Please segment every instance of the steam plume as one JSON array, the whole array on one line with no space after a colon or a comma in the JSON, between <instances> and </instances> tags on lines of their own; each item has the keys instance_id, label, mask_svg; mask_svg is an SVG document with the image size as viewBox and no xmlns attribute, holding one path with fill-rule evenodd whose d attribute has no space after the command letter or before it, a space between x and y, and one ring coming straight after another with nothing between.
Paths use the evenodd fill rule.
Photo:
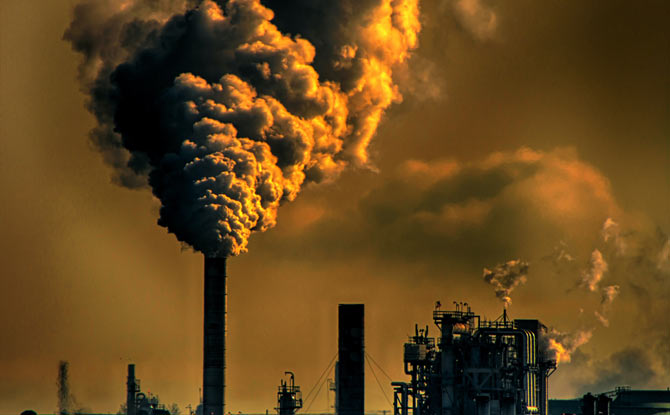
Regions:
<instances>
[{"instance_id":1,"label":"steam plume","mask_svg":"<svg viewBox=\"0 0 670 415\"><path fill-rule=\"evenodd\" d=\"M618 295L620 290L620 289L619 285L613 285L603 288L602 293L601 304L604 305L610 305Z\"/></svg>"},{"instance_id":2,"label":"steam plume","mask_svg":"<svg viewBox=\"0 0 670 415\"><path fill-rule=\"evenodd\" d=\"M626 251L626 244L624 239L621 233L620 225L611 218L607 218L602 227L601 234L605 242L611 241L615 244L618 254L624 254Z\"/></svg>"},{"instance_id":3,"label":"steam plume","mask_svg":"<svg viewBox=\"0 0 670 415\"><path fill-rule=\"evenodd\" d=\"M610 285L602 289L601 296L601 303L600 310L597 310L593 313L596 317L604 327L609 327L609 319L608 315L610 311L611 306L616 297L619 295L620 289L619 285Z\"/></svg>"},{"instance_id":4,"label":"steam plume","mask_svg":"<svg viewBox=\"0 0 670 415\"><path fill-rule=\"evenodd\" d=\"M384 0L369 4L345 1L330 7L329 24L312 31L306 24L303 38L299 26L290 37L272 23L274 12L257 0L202 1L156 0L149 1L131 0L120 2L107 0L80 4L65 37L84 58L79 71L83 89L89 96L89 107L99 124L90 134L94 143L116 171L116 180L123 185L136 188L148 182L161 204L159 223L187 244L209 256L236 255L245 251L251 231L263 231L275 225L279 203L293 200L304 184L332 179L348 165L369 166L368 147L386 107L402 98L392 80L393 69L406 61L418 42L418 0ZM281 5L285 17L287 8L305 9L308 5ZM350 18L354 9L361 18ZM288 10L299 15L306 10Z\"/></svg>"},{"instance_id":5,"label":"steam plume","mask_svg":"<svg viewBox=\"0 0 670 415\"><path fill-rule=\"evenodd\" d=\"M514 288L521 284L525 283L529 264L518 259L516 260L511 260L507 262L499 264L492 270L484 267L483 274L483 279L494 287L496 296L504 303L506 309L512 302L510 295Z\"/></svg>"},{"instance_id":6,"label":"steam plume","mask_svg":"<svg viewBox=\"0 0 670 415\"><path fill-rule=\"evenodd\" d=\"M586 287L591 291L596 291L598 285L604 274L608 269L608 265L599 249L594 249L591 255L589 270L583 272L581 284Z\"/></svg>"}]
</instances>

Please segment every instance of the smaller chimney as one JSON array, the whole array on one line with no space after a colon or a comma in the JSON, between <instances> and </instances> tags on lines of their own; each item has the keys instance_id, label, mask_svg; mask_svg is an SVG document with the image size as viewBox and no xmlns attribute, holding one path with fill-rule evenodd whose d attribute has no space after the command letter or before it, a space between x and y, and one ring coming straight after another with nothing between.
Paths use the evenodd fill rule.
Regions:
<instances>
[{"instance_id":1,"label":"smaller chimney","mask_svg":"<svg viewBox=\"0 0 670 415\"><path fill-rule=\"evenodd\" d=\"M128 364L127 389L127 400L126 404L127 410L127 415L136 415L136 394L138 390L137 384L135 376L135 364Z\"/></svg>"}]
</instances>

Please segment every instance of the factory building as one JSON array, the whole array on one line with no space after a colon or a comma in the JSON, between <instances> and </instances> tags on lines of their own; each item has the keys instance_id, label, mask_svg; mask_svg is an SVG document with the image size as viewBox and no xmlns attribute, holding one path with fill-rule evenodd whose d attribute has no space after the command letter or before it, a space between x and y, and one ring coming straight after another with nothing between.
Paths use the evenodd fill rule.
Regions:
<instances>
[{"instance_id":1,"label":"factory building","mask_svg":"<svg viewBox=\"0 0 670 415\"><path fill-rule=\"evenodd\" d=\"M135 377L135 364L128 364L128 370L126 388L127 393L126 402L126 415L170 415L170 412L166 409L165 405L161 404L159 400L156 396L148 395L142 392L140 386L140 380Z\"/></svg>"},{"instance_id":2,"label":"factory building","mask_svg":"<svg viewBox=\"0 0 670 415\"><path fill-rule=\"evenodd\" d=\"M628 387L619 387L614 390L595 396L590 393L586 394L581 399L549 400L549 415L561 415L565 414L584 415L653 415L670 414L670 390L633 390Z\"/></svg>"},{"instance_id":3,"label":"factory building","mask_svg":"<svg viewBox=\"0 0 670 415\"><path fill-rule=\"evenodd\" d=\"M428 337L428 326L424 329L415 328L415 333L404 346L404 372L412 378L407 382L393 382L394 392L394 415L513 415L532 414L547 415L548 377L556 369L556 361L548 360L539 346L538 338L546 328L538 320L508 320L506 312L496 321L486 321L474 314L466 303L457 303L454 311L441 311L438 304L432 316L439 332L437 338Z\"/></svg>"}]
</instances>

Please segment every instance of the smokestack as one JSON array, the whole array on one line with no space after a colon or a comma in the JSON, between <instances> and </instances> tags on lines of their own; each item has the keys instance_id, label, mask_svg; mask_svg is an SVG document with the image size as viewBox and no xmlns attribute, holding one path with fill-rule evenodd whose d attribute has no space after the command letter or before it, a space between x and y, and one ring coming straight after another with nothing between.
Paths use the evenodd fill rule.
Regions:
<instances>
[{"instance_id":1,"label":"smokestack","mask_svg":"<svg viewBox=\"0 0 670 415\"><path fill-rule=\"evenodd\" d=\"M203 385L203 415L223 415L225 402L225 352L227 299L226 278L226 257L204 257L204 298Z\"/></svg>"},{"instance_id":2,"label":"smokestack","mask_svg":"<svg viewBox=\"0 0 670 415\"><path fill-rule=\"evenodd\" d=\"M364 304L340 304L338 310L339 333L338 340L338 361L336 377L336 404L338 415L363 415L364 409Z\"/></svg>"},{"instance_id":3,"label":"smokestack","mask_svg":"<svg viewBox=\"0 0 670 415\"><path fill-rule=\"evenodd\" d=\"M126 405L127 411L127 415L136 415L136 394L138 391L137 384L135 376L135 364L128 364L127 385L127 400Z\"/></svg>"}]
</instances>

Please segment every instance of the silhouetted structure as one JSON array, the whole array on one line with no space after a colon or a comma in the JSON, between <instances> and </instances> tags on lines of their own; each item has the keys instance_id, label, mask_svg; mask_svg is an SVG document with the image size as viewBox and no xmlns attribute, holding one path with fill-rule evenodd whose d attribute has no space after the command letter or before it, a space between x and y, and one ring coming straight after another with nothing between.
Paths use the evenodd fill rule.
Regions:
<instances>
[{"instance_id":1,"label":"silhouetted structure","mask_svg":"<svg viewBox=\"0 0 670 415\"><path fill-rule=\"evenodd\" d=\"M363 415L364 409L364 304L340 304L338 308L338 361L336 367L336 411L338 415Z\"/></svg>"},{"instance_id":2,"label":"silhouetted structure","mask_svg":"<svg viewBox=\"0 0 670 415\"><path fill-rule=\"evenodd\" d=\"M226 286L226 258L217 258L205 257L204 264L204 319L203 342L203 415L223 415L225 406L225 356L227 291Z\"/></svg>"},{"instance_id":3,"label":"silhouetted structure","mask_svg":"<svg viewBox=\"0 0 670 415\"><path fill-rule=\"evenodd\" d=\"M135 364L128 364L127 385L126 412L127 415L170 415L170 413L163 404L160 403L158 397L141 392L140 384L140 380L135 377Z\"/></svg>"},{"instance_id":4,"label":"silhouetted structure","mask_svg":"<svg viewBox=\"0 0 670 415\"><path fill-rule=\"evenodd\" d=\"M416 325L415 333L404 346L405 373L411 376L410 382L393 382L394 392L394 415L496 415L547 414L548 377L556 367L556 362L547 359L538 344L538 338L546 328L538 320L508 320L506 312L496 321L482 321L478 315L474 314L466 303L457 303L455 310L445 311L439 310L439 302L432 316L440 335L437 340L428 336L428 327L420 330Z\"/></svg>"},{"instance_id":5,"label":"silhouetted structure","mask_svg":"<svg viewBox=\"0 0 670 415\"><path fill-rule=\"evenodd\" d=\"M614 390L595 396L589 392L580 399L554 400L549 400L549 415L573 414L578 415L651 415L670 414L670 390L633 390L628 387L618 387Z\"/></svg>"},{"instance_id":6,"label":"silhouetted structure","mask_svg":"<svg viewBox=\"0 0 670 415\"><path fill-rule=\"evenodd\" d=\"M139 380L136 379L135 374L135 364L128 364L127 383L127 399L126 401L127 415L136 415L136 394L140 391L139 384Z\"/></svg>"},{"instance_id":7,"label":"silhouetted structure","mask_svg":"<svg viewBox=\"0 0 670 415\"><path fill-rule=\"evenodd\" d=\"M302 406L302 397L299 385L295 387L294 378L294 374L291 372L285 372L286 375L291 375L288 382L281 380L277 395L277 407L276 409L279 415L294 415Z\"/></svg>"}]
</instances>

